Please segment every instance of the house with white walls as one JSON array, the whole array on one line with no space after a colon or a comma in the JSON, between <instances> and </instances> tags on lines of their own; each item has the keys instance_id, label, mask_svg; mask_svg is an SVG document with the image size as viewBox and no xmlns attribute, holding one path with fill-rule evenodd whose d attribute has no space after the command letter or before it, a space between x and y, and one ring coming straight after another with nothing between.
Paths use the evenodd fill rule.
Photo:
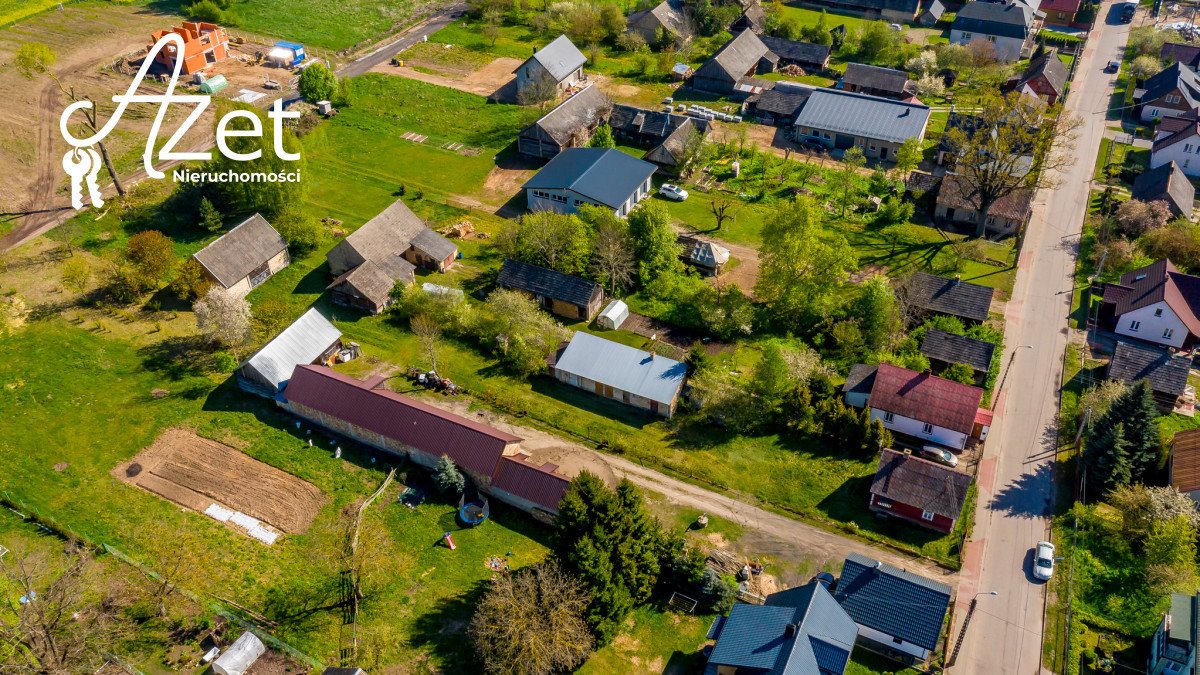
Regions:
<instances>
[{"instance_id":1,"label":"house with white walls","mask_svg":"<svg viewBox=\"0 0 1200 675\"><path fill-rule=\"evenodd\" d=\"M1151 265L1128 272L1116 283L1105 284L1100 315L1100 324L1120 335L1143 341L1180 349L1194 342L1200 333L1200 277L1182 273L1167 259L1160 259Z\"/></svg>"}]
</instances>

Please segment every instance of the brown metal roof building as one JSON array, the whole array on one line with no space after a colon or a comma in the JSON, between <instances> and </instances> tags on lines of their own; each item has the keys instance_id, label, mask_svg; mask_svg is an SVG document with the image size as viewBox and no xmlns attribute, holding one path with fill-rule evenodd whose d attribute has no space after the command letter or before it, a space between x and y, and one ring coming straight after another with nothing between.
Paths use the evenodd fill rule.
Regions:
<instances>
[{"instance_id":1,"label":"brown metal roof building","mask_svg":"<svg viewBox=\"0 0 1200 675\"><path fill-rule=\"evenodd\" d=\"M1200 278L1180 272L1169 260L1164 258L1144 267L1125 273L1118 283L1104 284L1101 320L1119 334L1133 338L1179 348L1200 335Z\"/></svg>"},{"instance_id":2,"label":"brown metal roof building","mask_svg":"<svg viewBox=\"0 0 1200 675\"><path fill-rule=\"evenodd\" d=\"M506 456L501 459L493 478L491 490L493 494L506 494L511 502L518 500L552 513L557 513L557 507L565 494L570 480L555 472L558 467L553 464L535 465L525 456Z\"/></svg>"},{"instance_id":3,"label":"brown metal roof building","mask_svg":"<svg viewBox=\"0 0 1200 675\"><path fill-rule=\"evenodd\" d=\"M1186 494L1195 501L1200 499L1200 429L1192 429L1176 433L1173 440L1171 457L1169 465L1170 484L1181 492Z\"/></svg>"},{"instance_id":4,"label":"brown metal roof building","mask_svg":"<svg viewBox=\"0 0 1200 675\"><path fill-rule=\"evenodd\" d=\"M962 512L967 492L972 480L971 476L942 465L890 449L884 449L871 488L870 507L872 511L902 518L931 529L950 533Z\"/></svg>"}]
</instances>

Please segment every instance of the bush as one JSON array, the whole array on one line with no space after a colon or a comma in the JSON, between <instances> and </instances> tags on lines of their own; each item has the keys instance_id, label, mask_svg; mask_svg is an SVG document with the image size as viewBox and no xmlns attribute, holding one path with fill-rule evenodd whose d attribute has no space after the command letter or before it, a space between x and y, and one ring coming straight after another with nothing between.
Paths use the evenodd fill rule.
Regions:
<instances>
[{"instance_id":1,"label":"bush","mask_svg":"<svg viewBox=\"0 0 1200 675\"><path fill-rule=\"evenodd\" d=\"M300 94L306 101L314 102L333 99L338 90L338 84L336 74L321 62L315 62L304 69L299 79L298 89Z\"/></svg>"},{"instance_id":2,"label":"bush","mask_svg":"<svg viewBox=\"0 0 1200 675\"><path fill-rule=\"evenodd\" d=\"M461 494L466 487L465 478L448 455L443 455L438 462L432 477L435 485L440 493Z\"/></svg>"},{"instance_id":3,"label":"bush","mask_svg":"<svg viewBox=\"0 0 1200 675\"><path fill-rule=\"evenodd\" d=\"M705 569L704 578L701 588L701 600L709 609L709 613L720 614L725 614L731 610L737 598L737 581L730 576L724 576L712 569Z\"/></svg>"},{"instance_id":4,"label":"bush","mask_svg":"<svg viewBox=\"0 0 1200 675\"><path fill-rule=\"evenodd\" d=\"M226 351L219 351L213 354L213 366L215 371L222 373L233 373L238 367L239 363L236 357Z\"/></svg>"}]
</instances>

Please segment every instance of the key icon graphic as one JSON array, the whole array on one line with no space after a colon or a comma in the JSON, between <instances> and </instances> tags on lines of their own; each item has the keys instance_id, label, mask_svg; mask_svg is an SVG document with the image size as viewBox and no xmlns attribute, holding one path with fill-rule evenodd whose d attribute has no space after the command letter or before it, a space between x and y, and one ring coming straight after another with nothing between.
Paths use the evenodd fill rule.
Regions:
<instances>
[{"instance_id":1,"label":"key icon graphic","mask_svg":"<svg viewBox=\"0 0 1200 675\"><path fill-rule=\"evenodd\" d=\"M71 179L72 205L76 210L84 208L83 195L83 187L86 179L89 196L93 206L102 207L104 203L96 179L100 166L101 161L97 152L91 148L73 148L64 155L62 163L63 169Z\"/></svg>"}]
</instances>

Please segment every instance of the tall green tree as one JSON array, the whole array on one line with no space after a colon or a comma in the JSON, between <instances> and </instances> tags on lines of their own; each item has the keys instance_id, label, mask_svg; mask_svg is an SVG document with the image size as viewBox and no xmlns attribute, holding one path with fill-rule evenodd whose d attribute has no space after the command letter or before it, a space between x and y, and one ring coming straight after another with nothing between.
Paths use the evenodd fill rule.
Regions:
<instances>
[{"instance_id":1,"label":"tall green tree","mask_svg":"<svg viewBox=\"0 0 1200 675\"><path fill-rule=\"evenodd\" d=\"M664 205L654 201L644 201L629 214L628 221L638 265L639 278L643 286L665 274L679 271L681 267L679 256L682 250L677 241L677 235L672 227L669 213Z\"/></svg>"},{"instance_id":2,"label":"tall green tree","mask_svg":"<svg viewBox=\"0 0 1200 675\"><path fill-rule=\"evenodd\" d=\"M874 275L860 285L859 294L851 304L850 314L856 318L865 346L872 351L889 350L901 332L901 319L899 303L892 285L884 275Z\"/></svg>"},{"instance_id":3,"label":"tall green tree","mask_svg":"<svg viewBox=\"0 0 1200 675\"><path fill-rule=\"evenodd\" d=\"M559 213L548 210L539 210L526 214L516 221L507 221L496 239L496 244L505 256L533 264L550 268L563 273L577 275L585 270L591 257L593 234L592 229L576 215Z\"/></svg>"},{"instance_id":4,"label":"tall green tree","mask_svg":"<svg viewBox=\"0 0 1200 675\"><path fill-rule=\"evenodd\" d=\"M587 147L598 148L615 148L616 144L613 135L611 127L607 124L602 124L595 131Z\"/></svg>"},{"instance_id":5,"label":"tall green tree","mask_svg":"<svg viewBox=\"0 0 1200 675\"><path fill-rule=\"evenodd\" d=\"M214 158L205 164L204 171L212 173L230 172L239 173L283 174L298 173L302 179L297 181L230 181L212 184L212 195L217 206L225 215L259 213L270 219L281 213L290 205L302 205L308 184L304 177L305 164L299 141L291 130L284 128L279 141L285 153L298 156L295 160L284 159L275 152L276 142L273 120L266 119L263 112L248 105L222 101L217 115L218 119L234 108L257 117L257 126L262 132L262 137L234 137L227 140L229 148L236 153L249 154L261 149L261 155L256 159L245 161L229 158L223 153L214 153ZM235 130L251 130L254 123L244 115L230 121L227 128Z\"/></svg>"},{"instance_id":6,"label":"tall green tree","mask_svg":"<svg viewBox=\"0 0 1200 675\"><path fill-rule=\"evenodd\" d=\"M1129 444L1126 439L1124 425L1119 422L1104 426L1100 426L1094 436L1089 438L1085 450L1085 461L1087 469L1088 500L1100 499L1115 487L1129 484L1132 477Z\"/></svg>"},{"instance_id":7,"label":"tall green tree","mask_svg":"<svg viewBox=\"0 0 1200 675\"><path fill-rule=\"evenodd\" d=\"M628 612L649 599L658 577L665 544L661 527L647 509L640 491L627 480L622 480L614 491L594 474L584 471L573 479L560 505L552 540L552 550L567 571L577 576L587 587L591 597L585 617L601 645L606 644L615 635Z\"/></svg>"},{"instance_id":8,"label":"tall green tree","mask_svg":"<svg viewBox=\"0 0 1200 675\"><path fill-rule=\"evenodd\" d=\"M801 196L789 207L768 221L762 229L761 266L760 276L755 288L755 296L767 305L773 319L783 325L796 325L805 319L824 315L846 283L849 272L856 267L855 255L844 237L839 234L824 232L819 219L819 209L810 197Z\"/></svg>"},{"instance_id":9,"label":"tall green tree","mask_svg":"<svg viewBox=\"0 0 1200 675\"><path fill-rule=\"evenodd\" d=\"M1123 425L1133 480L1140 482L1157 470L1161 457L1162 449L1157 420L1159 415L1151 387L1148 380L1140 380L1116 399L1105 414L1098 419L1096 424L1100 429L1118 423Z\"/></svg>"},{"instance_id":10,"label":"tall green tree","mask_svg":"<svg viewBox=\"0 0 1200 675\"><path fill-rule=\"evenodd\" d=\"M901 177L905 177L919 166L923 157L923 153L920 140L914 137L908 139L901 144L897 150L895 156L896 165L895 170L899 173Z\"/></svg>"},{"instance_id":11,"label":"tall green tree","mask_svg":"<svg viewBox=\"0 0 1200 675\"><path fill-rule=\"evenodd\" d=\"M863 191L865 180L859 171L865 166L866 160L861 147L855 146L846 150L838 168L828 175L828 183L840 208L840 217L845 218L847 209L857 201Z\"/></svg>"},{"instance_id":12,"label":"tall green tree","mask_svg":"<svg viewBox=\"0 0 1200 675\"><path fill-rule=\"evenodd\" d=\"M333 99L338 91L338 81L334 72L323 63L317 61L304 68L299 79L298 88L299 93L305 100L313 103L320 101Z\"/></svg>"},{"instance_id":13,"label":"tall green tree","mask_svg":"<svg viewBox=\"0 0 1200 675\"><path fill-rule=\"evenodd\" d=\"M205 229L211 232L217 232L223 228L223 217L219 211L208 197L202 197L199 207L199 217L201 226Z\"/></svg>"}]
</instances>

